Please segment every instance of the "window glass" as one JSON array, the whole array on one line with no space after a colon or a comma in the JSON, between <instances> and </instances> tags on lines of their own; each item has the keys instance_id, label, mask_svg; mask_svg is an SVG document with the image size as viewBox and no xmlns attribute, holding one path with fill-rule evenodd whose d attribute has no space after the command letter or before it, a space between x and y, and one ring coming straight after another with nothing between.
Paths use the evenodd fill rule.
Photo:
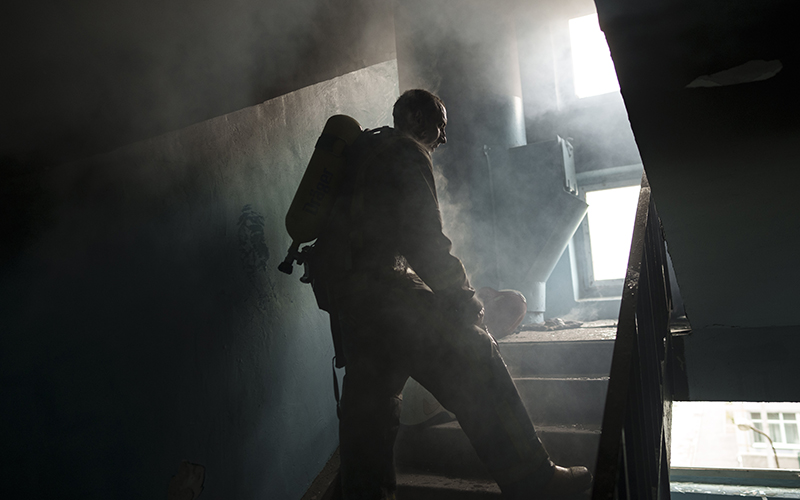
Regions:
<instances>
[{"instance_id":1,"label":"window glass","mask_svg":"<svg viewBox=\"0 0 800 500\"><path fill-rule=\"evenodd\" d=\"M619 188L590 191L586 191L586 201L589 206L588 213L588 222L594 281L624 279L628 260L640 188L639 186L629 186Z\"/></svg>"},{"instance_id":2,"label":"window glass","mask_svg":"<svg viewBox=\"0 0 800 500\"><path fill-rule=\"evenodd\" d=\"M786 442L790 444L800 444L800 436L798 433L798 428L796 423L788 423L785 425L786 435Z\"/></svg>"},{"instance_id":3,"label":"window glass","mask_svg":"<svg viewBox=\"0 0 800 500\"><path fill-rule=\"evenodd\" d=\"M754 442L759 442L757 443L765 442L764 435L758 432L753 432L753 438ZM754 422L753 425L756 429L763 432L763 427L761 423L759 422Z\"/></svg>"},{"instance_id":4,"label":"window glass","mask_svg":"<svg viewBox=\"0 0 800 500\"><path fill-rule=\"evenodd\" d=\"M592 14L587 16L571 19L569 25L571 49L573 64L573 76L576 95L581 98L604 94L620 90L615 69L604 33L600 29L597 14Z\"/></svg>"},{"instance_id":5,"label":"window glass","mask_svg":"<svg viewBox=\"0 0 800 500\"><path fill-rule=\"evenodd\" d=\"M671 456L671 467L697 467L759 469L791 469L800 475L800 402L673 402Z\"/></svg>"},{"instance_id":6,"label":"window glass","mask_svg":"<svg viewBox=\"0 0 800 500\"><path fill-rule=\"evenodd\" d=\"M775 442L782 442L782 437L781 428L780 424L774 423L769 423L769 434L771 439Z\"/></svg>"}]
</instances>

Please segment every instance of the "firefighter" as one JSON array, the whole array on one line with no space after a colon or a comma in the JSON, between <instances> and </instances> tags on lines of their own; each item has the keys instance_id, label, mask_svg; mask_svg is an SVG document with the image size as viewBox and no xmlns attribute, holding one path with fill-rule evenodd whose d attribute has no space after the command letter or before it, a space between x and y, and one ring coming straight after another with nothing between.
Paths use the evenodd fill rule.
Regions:
<instances>
[{"instance_id":1,"label":"firefighter","mask_svg":"<svg viewBox=\"0 0 800 500\"><path fill-rule=\"evenodd\" d=\"M345 499L392 499L396 488L393 454L401 407L401 392L408 377L414 377L454 414L480 457L497 482L506 499L532 499L538 494L572 494L590 488L592 477L585 467L562 468L554 465L538 437L491 335L482 326L483 308L469 282L461 261L451 253L451 241L443 234L431 160L432 151L446 142L447 115L443 102L432 93L420 89L404 92L393 107L394 128L386 127L363 132L348 151L349 173L324 234L316 242L321 271L325 279L334 334L338 330L346 367L340 406L340 448L342 489Z\"/></svg>"}]
</instances>

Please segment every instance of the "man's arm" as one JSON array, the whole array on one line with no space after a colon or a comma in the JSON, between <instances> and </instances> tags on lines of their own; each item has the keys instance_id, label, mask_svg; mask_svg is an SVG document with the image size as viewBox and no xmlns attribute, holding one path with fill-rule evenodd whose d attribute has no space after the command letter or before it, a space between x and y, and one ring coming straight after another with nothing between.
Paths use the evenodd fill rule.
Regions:
<instances>
[{"instance_id":1,"label":"man's arm","mask_svg":"<svg viewBox=\"0 0 800 500\"><path fill-rule=\"evenodd\" d=\"M412 156L402 170L397 218L399 222L398 235L401 252L417 275L429 286L440 299L444 311L455 321L463 321L469 324L481 323L483 315L483 305L477 298L474 291L471 287L462 262L452 254L452 242L443 232L442 222L435 185L430 155L423 150Z\"/></svg>"},{"instance_id":2,"label":"man's arm","mask_svg":"<svg viewBox=\"0 0 800 500\"><path fill-rule=\"evenodd\" d=\"M469 282L462 262L451 253L453 243L443 232L441 216L439 208L430 155L413 144L403 155L403 164L399 166L396 176L397 197L394 208L397 225L397 237L398 248L409 264L425 283L435 292L462 290L470 290Z\"/></svg>"}]
</instances>

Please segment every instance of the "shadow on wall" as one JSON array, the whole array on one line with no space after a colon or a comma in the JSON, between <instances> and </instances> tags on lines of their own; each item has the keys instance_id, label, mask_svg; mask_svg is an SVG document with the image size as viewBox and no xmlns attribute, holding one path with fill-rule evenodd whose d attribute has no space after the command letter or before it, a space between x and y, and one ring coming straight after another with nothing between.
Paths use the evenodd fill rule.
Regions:
<instances>
[{"instance_id":1,"label":"shadow on wall","mask_svg":"<svg viewBox=\"0 0 800 500\"><path fill-rule=\"evenodd\" d=\"M2 268L0 372L3 403L1 433L6 456L15 460L0 467L4 489L28 497L115 498L163 498L182 459L205 467L204 498L299 498L336 446L336 420L328 367L333 354L325 315L318 311L310 289L277 271L278 257L290 244L282 221L319 133L330 114L348 113L370 128L388 123L398 90L396 63L391 60L278 98L104 155L56 168L36 178L46 212L28 244Z\"/></svg>"}]
</instances>

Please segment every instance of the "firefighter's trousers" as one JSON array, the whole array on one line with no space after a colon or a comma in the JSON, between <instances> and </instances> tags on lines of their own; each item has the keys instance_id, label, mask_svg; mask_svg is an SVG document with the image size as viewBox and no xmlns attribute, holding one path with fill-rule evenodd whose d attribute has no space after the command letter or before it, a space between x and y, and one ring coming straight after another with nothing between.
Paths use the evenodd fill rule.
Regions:
<instances>
[{"instance_id":1,"label":"firefighter's trousers","mask_svg":"<svg viewBox=\"0 0 800 500\"><path fill-rule=\"evenodd\" d=\"M408 377L412 377L430 391L445 408L454 413L477 453L499 485L505 498L530 498L534 490L544 484L552 477L554 466L538 437L500 354L495 341L483 328L461 321L443 308L430 289L385 287L378 284L340 301L338 312L344 331L344 350L347 360L341 402L340 441L341 473L344 498L348 500L372 500L393 498L396 487L393 452L401 408L401 392Z\"/></svg>"}]
</instances>

